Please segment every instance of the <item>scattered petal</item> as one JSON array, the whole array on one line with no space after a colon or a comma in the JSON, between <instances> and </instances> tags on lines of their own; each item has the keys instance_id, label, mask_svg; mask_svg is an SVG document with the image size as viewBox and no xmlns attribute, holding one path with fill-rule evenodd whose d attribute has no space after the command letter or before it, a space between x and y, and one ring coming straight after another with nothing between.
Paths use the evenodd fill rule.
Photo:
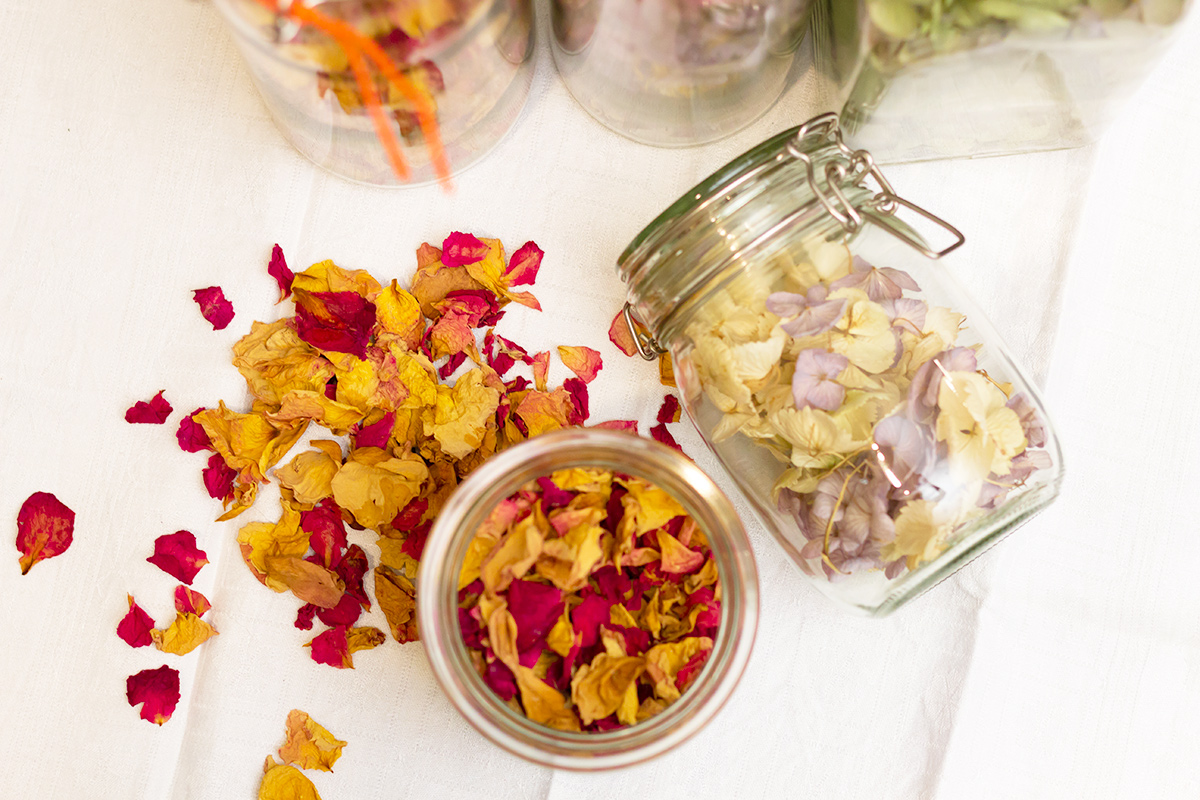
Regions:
<instances>
[{"instance_id":1,"label":"scattered petal","mask_svg":"<svg viewBox=\"0 0 1200 800\"><path fill-rule=\"evenodd\" d=\"M194 535L186 530L182 530L175 533L159 536L155 541L154 554L146 559L185 584L190 584L202 567L209 562L204 551L198 549Z\"/></svg>"},{"instance_id":2,"label":"scattered petal","mask_svg":"<svg viewBox=\"0 0 1200 800\"><path fill-rule=\"evenodd\" d=\"M153 641L151 634L154 624L152 618L136 604L132 595L127 595L128 605L128 613L120 622L117 627L117 633L120 638L132 647L137 648L150 645Z\"/></svg>"},{"instance_id":3,"label":"scattered petal","mask_svg":"<svg viewBox=\"0 0 1200 800\"><path fill-rule=\"evenodd\" d=\"M337 739L328 730L314 721L304 712L294 709L288 713L286 725L286 741L277 753L283 762L304 769L316 769L331 773L333 764L340 758L342 750L348 743Z\"/></svg>"},{"instance_id":4,"label":"scattered petal","mask_svg":"<svg viewBox=\"0 0 1200 800\"><path fill-rule=\"evenodd\" d=\"M28 573L32 566L42 560L60 555L68 549L73 540L75 513L63 504L52 494L44 492L35 492L24 501L18 513L16 546L20 553L19 563L23 575Z\"/></svg>"},{"instance_id":5,"label":"scattered petal","mask_svg":"<svg viewBox=\"0 0 1200 800\"><path fill-rule=\"evenodd\" d=\"M180 684L178 671L165 665L156 669L146 669L127 678L127 700L131 706L142 705L140 715L142 719L160 725L164 724L172 715L180 698Z\"/></svg>"},{"instance_id":6,"label":"scattered petal","mask_svg":"<svg viewBox=\"0 0 1200 800\"><path fill-rule=\"evenodd\" d=\"M280 296L277 302L281 302L291 296L291 292L294 274L288 267L281 246L276 243L273 247L268 267L268 274L276 280L280 291Z\"/></svg>"},{"instance_id":7,"label":"scattered petal","mask_svg":"<svg viewBox=\"0 0 1200 800\"><path fill-rule=\"evenodd\" d=\"M576 347L559 346L557 349L562 362L586 384L594 380L598 372L602 369L603 365L601 354L592 348L582 346Z\"/></svg>"},{"instance_id":8,"label":"scattered petal","mask_svg":"<svg viewBox=\"0 0 1200 800\"><path fill-rule=\"evenodd\" d=\"M159 391L150 401L138 401L126 411L125 418L126 422L137 424L163 424L173 410L172 406L163 396L163 391Z\"/></svg>"},{"instance_id":9,"label":"scattered petal","mask_svg":"<svg viewBox=\"0 0 1200 800\"><path fill-rule=\"evenodd\" d=\"M234 317L234 311L231 303L225 297L221 288L216 286L212 286L202 289L194 290L193 295L195 302L199 305L202 315L212 326L214 330L224 330Z\"/></svg>"}]
</instances>

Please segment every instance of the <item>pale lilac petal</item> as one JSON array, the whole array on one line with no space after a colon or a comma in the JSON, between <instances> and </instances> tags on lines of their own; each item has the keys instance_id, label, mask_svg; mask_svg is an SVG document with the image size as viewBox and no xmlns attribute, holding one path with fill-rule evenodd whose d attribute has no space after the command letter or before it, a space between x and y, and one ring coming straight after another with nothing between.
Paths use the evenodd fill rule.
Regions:
<instances>
[{"instance_id":1,"label":"pale lilac petal","mask_svg":"<svg viewBox=\"0 0 1200 800\"><path fill-rule=\"evenodd\" d=\"M903 416L893 415L881 421L874 428L874 441L872 446L878 471L894 489L913 489L923 473L932 465L935 458L935 443L927 428Z\"/></svg>"},{"instance_id":2,"label":"pale lilac petal","mask_svg":"<svg viewBox=\"0 0 1200 800\"><path fill-rule=\"evenodd\" d=\"M894 300L886 300L882 304L894 327L898 327L908 331L918 336L922 334L927 312L927 305L924 301L912 298L901 298Z\"/></svg>"},{"instance_id":3,"label":"pale lilac petal","mask_svg":"<svg viewBox=\"0 0 1200 800\"><path fill-rule=\"evenodd\" d=\"M832 329L845 312L847 300L844 298L822 302L815 305L810 305L791 321L781 325L784 331L794 338L799 338L816 335Z\"/></svg>"},{"instance_id":4,"label":"pale lilac petal","mask_svg":"<svg viewBox=\"0 0 1200 800\"><path fill-rule=\"evenodd\" d=\"M1046 439L1046 429L1045 422L1028 396L1024 392L1015 394L1006 405L1018 415L1029 447L1041 447L1045 445Z\"/></svg>"},{"instance_id":5,"label":"pale lilac petal","mask_svg":"<svg viewBox=\"0 0 1200 800\"><path fill-rule=\"evenodd\" d=\"M811 406L827 411L831 411L840 407L845 397L845 387L833 381L824 380L818 382L805 393L805 398ZM795 383L793 387L795 392Z\"/></svg>"},{"instance_id":6,"label":"pale lilac petal","mask_svg":"<svg viewBox=\"0 0 1200 800\"><path fill-rule=\"evenodd\" d=\"M805 295L786 292L776 292L766 297L765 306L767 311L782 318L791 318L802 312L807 305Z\"/></svg>"},{"instance_id":7,"label":"pale lilac petal","mask_svg":"<svg viewBox=\"0 0 1200 800\"><path fill-rule=\"evenodd\" d=\"M921 366L914 377L908 393L909 417L919 423L928 424L932 422L942 379L948 373L958 371L973 372L978 368L975 353L971 348L957 347L938 354Z\"/></svg>"}]
</instances>

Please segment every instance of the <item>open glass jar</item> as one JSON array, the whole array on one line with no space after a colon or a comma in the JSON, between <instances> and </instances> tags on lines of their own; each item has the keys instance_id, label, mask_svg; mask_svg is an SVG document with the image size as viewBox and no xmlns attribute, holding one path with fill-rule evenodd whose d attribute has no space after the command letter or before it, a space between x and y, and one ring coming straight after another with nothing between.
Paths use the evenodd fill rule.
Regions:
<instances>
[{"instance_id":1,"label":"open glass jar","mask_svg":"<svg viewBox=\"0 0 1200 800\"><path fill-rule=\"evenodd\" d=\"M636 237L619 260L619 272L628 285L626 315L644 357L669 352L687 413L771 532L802 570L827 595L864 613L883 616L951 573L1055 499L1063 473L1059 446L1038 395L975 305L937 260L963 243L961 233L895 194L866 152L850 150L841 140L836 115L828 114L776 136L734 160L678 200ZM902 212L954 241L936 251L901 217Z\"/></svg>"},{"instance_id":2,"label":"open glass jar","mask_svg":"<svg viewBox=\"0 0 1200 800\"><path fill-rule=\"evenodd\" d=\"M1096 140L1166 49L1183 14L1187 0L814 0L810 22L818 71L833 83L844 105L841 120L848 139L884 163L952 157L969 157L1076 147Z\"/></svg>"},{"instance_id":3,"label":"open glass jar","mask_svg":"<svg viewBox=\"0 0 1200 800\"><path fill-rule=\"evenodd\" d=\"M460 713L487 738L516 755L547 766L581 770L596 770L635 764L668 751L700 730L728 699L744 669L754 640L758 611L757 574L747 536L732 506L708 476L682 454L648 439L601 429L570 429L545 434L508 449L485 462L460 485L440 513L423 550L417 602L421 639L437 680ZM470 656L459 621L459 583L464 560L477 531L502 501L531 481L571 467L609 470L643 479L674 497L705 535L717 568L721 600L718 631L703 669L681 696L653 717L628 727L596 732L561 731L536 723L511 708L484 682Z\"/></svg>"},{"instance_id":4,"label":"open glass jar","mask_svg":"<svg viewBox=\"0 0 1200 800\"><path fill-rule=\"evenodd\" d=\"M450 169L458 173L485 155L516 122L527 98L533 77L533 16L531 0L308 0L305 5L371 39L436 111L436 123ZM396 176L343 48L323 32L264 7L262 0L213 0L232 31L255 84L281 132L298 151L318 165L347 179L378 186L418 185L436 179L436 164L426 143L414 102L377 73L373 83L394 136L398 134L411 174L406 180Z\"/></svg>"}]
</instances>

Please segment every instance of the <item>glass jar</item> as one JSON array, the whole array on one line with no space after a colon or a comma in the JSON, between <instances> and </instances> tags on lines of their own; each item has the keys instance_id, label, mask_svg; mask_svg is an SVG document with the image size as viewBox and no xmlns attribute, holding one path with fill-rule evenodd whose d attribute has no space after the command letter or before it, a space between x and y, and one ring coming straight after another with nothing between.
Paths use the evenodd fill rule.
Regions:
<instances>
[{"instance_id":1,"label":"glass jar","mask_svg":"<svg viewBox=\"0 0 1200 800\"><path fill-rule=\"evenodd\" d=\"M846 148L832 113L776 136L727 164L672 205L636 237L619 259L619 272L628 285L627 319L644 357L669 352L687 413L769 530L806 575L827 595L865 614L885 615L953 572L1054 500L1062 477L1061 453L1037 392L1009 355L994 330L939 260L964 242L950 225L895 195L867 153ZM902 216L952 242L936 250ZM963 249L956 258L988 258Z\"/></svg>"},{"instance_id":2,"label":"glass jar","mask_svg":"<svg viewBox=\"0 0 1200 800\"><path fill-rule=\"evenodd\" d=\"M422 642L435 676L450 700L470 724L499 746L530 761L557 768L595 770L625 766L652 758L680 744L705 726L730 696L744 669L754 640L758 613L757 574L747 536L731 505L711 479L685 456L652 440L601 429L569 429L544 434L506 450L483 463L457 489L438 516L422 554L417 603ZM527 482L557 470L592 466L642 478L674 496L707 536L717 567L722 596L719 632L706 666L680 699L652 718L627 728L593 733L565 732L538 725L507 706L484 682L474 668L458 624L458 581L465 553L479 527L498 504Z\"/></svg>"},{"instance_id":3,"label":"glass jar","mask_svg":"<svg viewBox=\"0 0 1200 800\"><path fill-rule=\"evenodd\" d=\"M576 100L602 124L636 141L652 145L673 146L706 143L733 133L765 113L783 92L801 38L809 0L552 0L553 53L560 75Z\"/></svg>"},{"instance_id":4,"label":"glass jar","mask_svg":"<svg viewBox=\"0 0 1200 800\"><path fill-rule=\"evenodd\" d=\"M373 38L409 80L433 102L447 162L455 173L467 168L494 147L516 121L528 97L533 75L533 17L531 0L429 0L418 5L391 0L311 0L307 4ZM270 12L256 0L214 0L232 31L255 84L283 135L298 151L318 165L342 177L377 186L419 185L437 178L412 104L387 82L376 77L376 88L412 173L406 180L396 176L341 48L321 32Z\"/></svg>"},{"instance_id":5,"label":"glass jar","mask_svg":"<svg viewBox=\"0 0 1200 800\"><path fill-rule=\"evenodd\" d=\"M956 0L814 0L810 22L818 70L831 81L844 104L841 121L849 141L885 163L951 157L993 155L1074 147L1095 141L1162 55L1184 11L1185 0Z\"/></svg>"}]
</instances>

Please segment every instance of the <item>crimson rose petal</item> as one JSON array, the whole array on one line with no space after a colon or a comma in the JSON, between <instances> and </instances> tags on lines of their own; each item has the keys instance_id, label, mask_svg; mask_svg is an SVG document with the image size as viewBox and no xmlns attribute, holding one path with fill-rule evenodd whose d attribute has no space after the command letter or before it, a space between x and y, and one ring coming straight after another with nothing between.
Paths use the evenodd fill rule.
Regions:
<instances>
[{"instance_id":1,"label":"crimson rose petal","mask_svg":"<svg viewBox=\"0 0 1200 800\"><path fill-rule=\"evenodd\" d=\"M194 301L199 305L202 315L212 326L214 330L223 330L230 323L234 316L232 304L225 297L221 288L216 286L212 286L193 291Z\"/></svg>"},{"instance_id":2,"label":"crimson rose petal","mask_svg":"<svg viewBox=\"0 0 1200 800\"><path fill-rule=\"evenodd\" d=\"M163 390L157 393L149 402L139 401L126 411L125 419L128 423L163 424L173 409L169 402L163 397Z\"/></svg>"},{"instance_id":3,"label":"crimson rose petal","mask_svg":"<svg viewBox=\"0 0 1200 800\"><path fill-rule=\"evenodd\" d=\"M158 537L155 541L155 553L146 560L186 584L190 584L202 567L209 562L204 551L198 549L194 535L186 530L182 530L175 533Z\"/></svg>"},{"instance_id":4,"label":"crimson rose petal","mask_svg":"<svg viewBox=\"0 0 1200 800\"><path fill-rule=\"evenodd\" d=\"M142 719L160 725L169 720L180 699L180 684L178 671L166 665L159 668L143 670L127 679L127 699L131 706L143 705L140 714Z\"/></svg>"},{"instance_id":5,"label":"crimson rose petal","mask_svg":"<svg viewBox=\"0 0 1200 800\"><path fill-rule=\"evenodd\" d=\"M52 494L44 492L34 492L22 505L18 513L16 545L21 554L19 562L23 574L27 574L31 567L39 561L62 554L72 544L75 513L63 504Z\"/></svg>"}]
</instances>

